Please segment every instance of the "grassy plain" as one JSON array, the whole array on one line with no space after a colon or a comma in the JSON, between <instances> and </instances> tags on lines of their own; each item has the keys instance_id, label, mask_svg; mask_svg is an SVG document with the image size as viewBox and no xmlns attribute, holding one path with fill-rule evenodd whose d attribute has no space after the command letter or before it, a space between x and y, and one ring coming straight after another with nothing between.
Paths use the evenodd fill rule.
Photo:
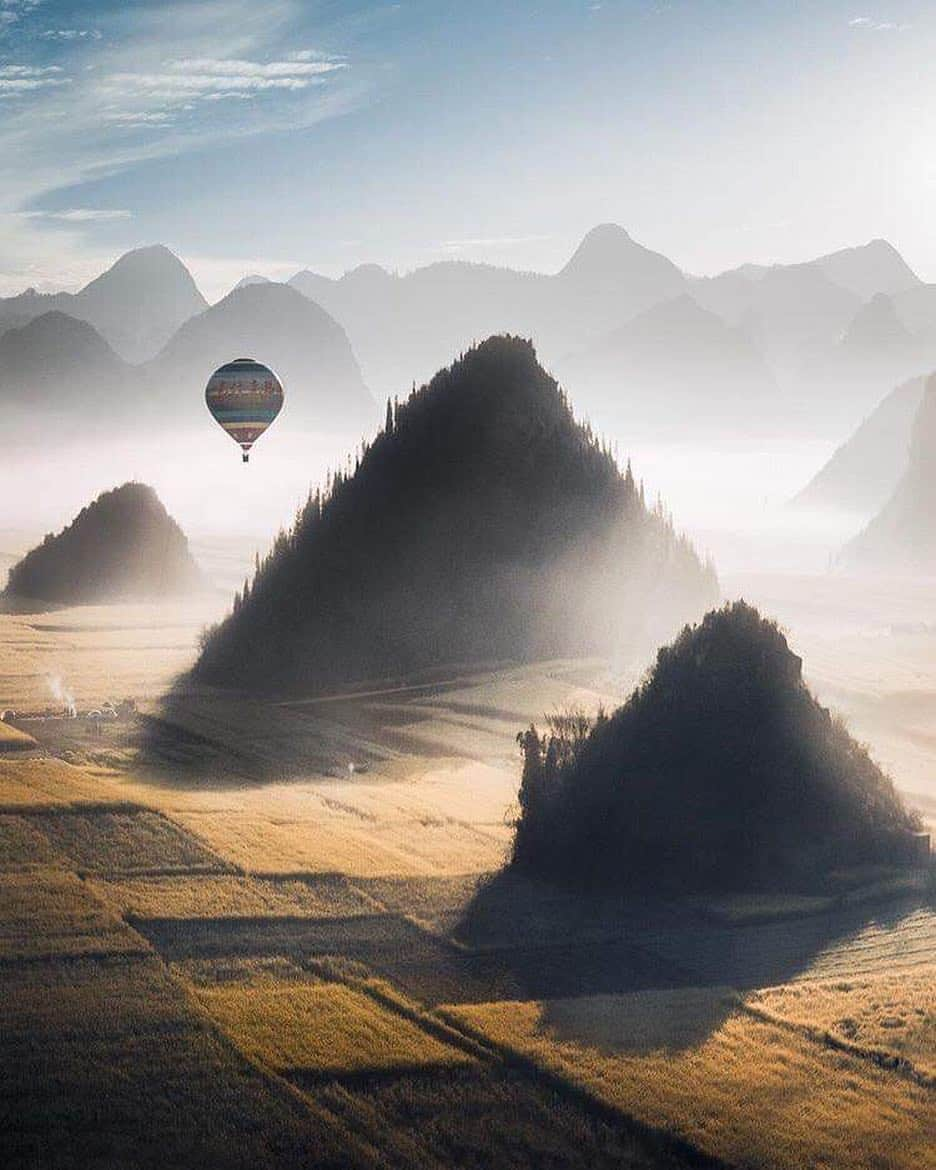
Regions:
<instances>
[{"instance_id":1,"label":"grassy plain","mask_svg":"<svg viewBox=\"0 0 936 1170\"><path fill-rule=\"evenodd\" d=\"M171 682L191 660L198 630L217 602L182 609L123 607L0 616L0 705L35 714L52 703L49 678L65 680L81 710L132 694L142 714L93 729L87 719L30 721L40 752L0 754L0 1162L11 1167L310 1166L548 1170L710 1166L897 1170L926 1164L932 1146L936 913L926 893L910 890L904 900L829 897L707 900L705 906L590 898L490 875L505 859L517 793L516 730L562 705L612 705L640 673L641 662L611 674L602 664L560 662L485 670L373 693L260 703ZM928 634L881 631L859 613L838 629L836 595L812 603L803 583L757 579L745 591L773 596L822 694L842 701L923 804L936 758L927 696L936 692ZM895 629L929 603L894 596Z\"/></svg>"},{"instance_id":2,"label":"grassy plain","mask_svg":"<svg viewBox=\"0 0 936 1170\"><path fill-rule=\"evenodd\" d=\"M797 1170L805 1166L830 1165L854 1168L915 1167L925 1164L932 1152L933 1093L853 1056L824 1048L797 1033L749 1015L735 1006L733 996L716 988L555 1001L458 1006L447 1013L504 1049L522 1055L649 1125L672 1132L730 1164Z\"/></svg>"},{"instance_id":3,"label":"grassy plain","mask_svg":"<svg viewBox=\"0 0 936 1170\"><path fill-rule=\"evenodd\" d=\"M459 1065L469 1060L465 1053L436 1039L410 1021L387 1010L357 990L339 984L321 983L301 986L229 986L198 990L200 1002L236 1044L250 1055L278 1071L299 1070L319 1076L385 1071L389 1069Z\"/></svg>"},{"instance_id":4,"label":"grassy plain","mask_svg":"<svg viewBox=\"0 0 936 1170\"><path fill-rule=\"evenodd\" d=\"M746 1002L766 1015L795 1024L812 1032L826 1033L859 1051L897 1057L936 1083L936 967L935 963L896 975L882 974L835 981L807 981L759 991L748 996Z\"/></svg>"}]
</instances>

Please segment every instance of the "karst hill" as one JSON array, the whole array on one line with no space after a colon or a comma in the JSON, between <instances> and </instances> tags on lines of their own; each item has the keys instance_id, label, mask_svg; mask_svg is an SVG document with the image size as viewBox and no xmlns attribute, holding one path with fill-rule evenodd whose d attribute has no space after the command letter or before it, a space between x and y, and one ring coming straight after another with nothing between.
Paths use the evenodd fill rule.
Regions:
<instances>
[{"instance_id":1,"label":"karst hill","mask_svg":"<svg viewBox=\"0 0 936 1170\"><path fill-rule=\"evenodd\" d=\"M742 601L711 612L659 651L653 671L622 707L589 727L587 719L558 719L544 737L532 728L521 737L525 762L513 864L550 881L599 888L637 888L665 891L766 888L814 882L833 868L893 860L910 847L907 835L920 826L899 799L891 782L840 722L816 701L802 679L801 664L778 627Z\"/></svg>"},{"instance_id":2,"label":"karst hill","mask_svg":"<svg viewBox=\"0 0 936 1170\"><path fill-rule=\"evenodd\" d=\"M473 348L402 403L388 405L386 427L348 472L335 476L325 494L311 498L291 532L282 534L230 616L208 636L196 673L210 682L266 689L315 688L460 663L586 654L627 646L702 610L718 594L714 574L675 531L661 508L648 509L629 469L622 473L611 454L574 416L561 389L539 364L529 341L498 335Z\"/></svg>"},{"instance_id":3,"label":"karst hill","mask_svg":"<svg viewBox=\"0 0 936 1170\"><path fill-rule=\"evenodd\" d=\"M58 534L51 534L10 569L6 590L7 596L65 604L86 604L125 600L159 599L191 591L202 585L201 575L189 551L186 536L168 513L153 489L141 483L131 482L101 494Z\"/></svg>"}]
</instances>

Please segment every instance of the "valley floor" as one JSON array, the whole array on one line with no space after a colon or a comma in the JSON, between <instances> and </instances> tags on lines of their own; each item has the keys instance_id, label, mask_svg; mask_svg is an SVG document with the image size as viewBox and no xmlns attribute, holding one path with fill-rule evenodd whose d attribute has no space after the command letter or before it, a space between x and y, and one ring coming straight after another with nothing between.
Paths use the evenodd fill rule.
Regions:
<instances>
[{"instance_id":1,"label":"valley floor","mask_svg":"<svg viewBox=\"0 0 936 1170\"><path fill-rule=\"evenodd\" d=\"M35 740L0 752L0 1164L12 1167L691 1167L921 1167L932 1157L936 1070L936 908L921 881L842 884L842 892L813 899L711 899L691 904L580 899L496 873L507 852L517 784L516 731L555 707L618 702L643 665L613 677L596 661L492 669L329 698L266 704L178 683L212 603L176 612L152 606L0 615L0 703ZM936 808L936 668L928 651L936 624L925 595L877 597L874 623L854 600L848 615L829 580L763 578L726 584L782 618L820 696L842 707L926 813ZM87 711L132 696L139 712L120 720L87 720ZM75 698L80 717L61 719L50 686Z\"/></svg>"}]
</instances>

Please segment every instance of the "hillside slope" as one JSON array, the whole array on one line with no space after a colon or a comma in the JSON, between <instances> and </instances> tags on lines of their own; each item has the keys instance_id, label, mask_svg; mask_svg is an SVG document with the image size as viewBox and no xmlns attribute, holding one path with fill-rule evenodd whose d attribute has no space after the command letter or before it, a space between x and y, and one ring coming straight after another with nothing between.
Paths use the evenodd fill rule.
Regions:
<instances>
[{"instance_id":1,"label":"hillside slope","mask_svg":"<svg viewBox=\"0 0 936 1170\"><path fill-rule=\"evenodd\" d=\"M936 511L936 374L927 380L922 400L915 417L906 469L890 499L864 530L843 551L842 560L847 564L897 572L914 571L931 572L936 569L936 526L932 520Z\"/></svg>"},{"instance_id":2,"label":"hillside slope","mask_svg":"<svg viewBox=\"0 0 936 1170\"><path fill-rule=\"evenodd\" d=\"M190 591L201 585L201 575L190 554L186 537L165 509L153 489L143 484L130 482L100 495L57 535L51 534L10 569L6 590L8 596L67 604L83 604L121 600L154 599Z\"/></svg>"},{"instance_id":3,"label":"hillside slope","mask_svg":"<svg viewBox=\"0 0 936 1170\"><path fill-rule=\"evenodd\" d=\"M630 646L703 607L718 592L713 576L659 510L649 511L629 472L623 476L607 451L574 419L563 394L538 363L530 342L497 336L474 348L390 413L385 429L365 452L352 476L337 476L325 496L311 498L291 534L283 534L231 616L208 637L196 673L214 683L265 688L311 687L400 674L459 662L603 653Z\"/></svg>"},{"instance_id":4,"label":"hillside slope","mask_svg":"<svg viewBox=\"0 0 936 1170\"><path fill-rule=\"evenodd\" d=\"M832 456L794 499L792 503L806 507L829 508L872 514L884 505L898 484L907 466L913 422L922 399L925 380L921 377L912 379L894 388Z\"/></svg>"},{"instance_id":5,"label":"hillside slope","mask_svg":"<svg viewBox=\"0 0 936 1170\"><path fill-rule=\"evenodd\" d=\"M750 889L815 880L830 867L891 858L899 851L901 836L919 825L903 807L890 781L846 730L813 697L803 681L801 660L792 652L778 626L741 601L712 612L659 651L654 669L625 705L593 726L574 718L553 722L553 734L542 737L532 728L522 737L525 760L513 864L550 881L591 886L697 890L716 888Z\"/></svg>"},{"instance_id":6,"label":"hillside slope","mask_svg":"<svg viewBox=\"0 0 936 1170\"><path fill-rule=\"evenodd\" d=\"M215 305L184 323L157 357L141 371L150 383L163 389L154 403L161 414L169 403L174 409L175 425L204 421L204 385L214 369L240 355L249 355L273 368L285 387L286 395L283 416L294 429L332 429L365 426L376 421L376 409L343 329L326 311L287 285L263 281L238 288Z\"/></svg>"}]
</instances>

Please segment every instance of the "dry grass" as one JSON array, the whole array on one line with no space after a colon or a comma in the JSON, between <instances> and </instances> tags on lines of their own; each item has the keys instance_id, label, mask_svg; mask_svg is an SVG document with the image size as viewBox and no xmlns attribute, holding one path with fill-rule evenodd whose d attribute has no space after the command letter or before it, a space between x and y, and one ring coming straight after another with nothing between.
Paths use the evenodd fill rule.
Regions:
<instances>
[{"instance_id":1,"label":"dry grass","mask_svg":"<svg viewBox=\"0 0 936 1170\"><path fill-rule=\"evenodd\" d=\"M372 911L372 905L338 876L313 878L308 880L268 880L224 874L189 876L166 876L112 880L92 879L88 882L97 894L121 913L140 918L195 918L303 916L308 917L340 917Z\"/></svg>"},{"instance_id":2,"label":"dry grass","mask_svg":"<svg viewBox=\"0 0 936 1170\"><path fill-rule=\"evenodd\" d=\"M703 1150L732 1163L782 1170L801 1170L805 1166L906 1170L926 1165L932 1151L933 1097L926 1089L861 1059L821 1046L796 1033L738 1011L729 993L697 989L544 1002L500 1003L451 1009L446 1013L508 1049L516 1051L650 1125L680 1135Z\"/></svg>"},{"instance_id":3,"label":"dry grass","mask_svg":"<svg viewBox=\"0 0 936 1170\"><path fill-rule=\"evenodd\" d=\"M226 606L223 596L189 599L182 603L129 604L81 607L31 614L0 614L0 645L4 666L0 695L0 706L11 706L18 710L41 708L53 702L47 678L55 674L67 680L82 709L100 705L105 699L117 700L127 695L141 699L161 694L179 672L188 668L194 659L199 631Z\"/></svg>"},{"instance_id":4,"label":"dry grass","mask_svg":"<svg viewBox=\"0 0 936 1170\"><path fill-rule=\"evenodd\" d=\"M2 1094L0 1098L0 1166L9 1167L133 1168L137 1170L241 1170L246 1166L262 1170L310 1165L334 1170L375 1165L373 1160L359 1156L360 1144L335 1119L261 1074L215 1032L157 960L60 961L0 968Z\"/></svg>"},{"instance_id":5,"label":"dry grass","mask_svg":"<svg viewBox=\"0 0 936 1170\"><path fill-rule=\"evenodd\" d=\"M56 849L79 871L98 873L161 870L218 870L223 864L196 840L159 814L151 812L98 811L89 813L63 812L36 814L34 821Z\"/></svg>"},{"instance_id":6,"label":"dry grass","mask_svg":"<svg viewBox=\"0 0 936 1170\"><path fill-rule=\"evenodd\" d=\"M5 722L0 721L0 752L27 750L37 746L34 738L30 735Z\"/></svg>"},{"instance_id":7,"label":"dry grass","mask_svg":"<svg viewBox=\"0 0 936 1170\"><path fill-rule=\"evenodd\" d=\"M200 988L213 988L226 985L249 986L280 986L297 983L320 983L320 978L304 967L283 956L262 956L258 957L226 957L218 959L197 959L183 960L168 964L172 973L184 982Z\"/></svg>"},{"instance_id":8,"label":"dry grass","mask_svg":"<svg viewBox=\"0 0 936 1170\"><path fill-rule=\"evenodd\" d=\"M72 874L44 871L0 875L0 959L8 960L53 955L140 951L146 947L145 942L91 894L87 887Z\"/></svg>"},{"instance_id":9,"label":"dry grass","mask_svg":"<svg viewBox=\"0 0 936 1170\"><path fill-rule=\"evenodd\" d=\"M200 988L197 992L200 1002L238 1046L253 1057L278 1070L296 1069L332 1075L435 1065L450 1066L465 1063L469 1058L462 1052L439 1041L408 1020L383 1009L364 994L339 984L290 985L286 986L265 986Z\"/></svg>"},{"instance_id":10,"label":"dry grass","mask_svg":"<svg viewBox=\"0 0 936 1170\"><path fill-rule=\"evenodd\" d=\"M0 807L11 809L24 806L57 806L85 802L98 802L119 799L113 780L54 758L14 759L0 755Z\"/></svg>"},{"instance_id":11,"label":"dry grass","mask_svg":"<svg viewBox=\"0 0 936 1170\"><path fill-rule=\"evenodd\" d=\"M176 817L229 862L251 872L339 872L358 877L403 876L481 872L501 865L508 844L490 832L453 821L440 820L428 812L418 819L389 821L373 820L316 798L293 816L288 799L271 814L269 800L262 811L231 811L221 815L179 812Z\"/></svg>"},{"instance_id":12,"label":"dry grass","mask_svg":"<svg viewBox=\"0 0 936 1170\"><path fill-rule=\"evenodd\" d=\"M891 1054L909 1062L924 1074L936 1077L936 969L935 965L898 976L867 977L835 982L803 982L764 990L748 996L746 1001L760 1011L806 1028L828 1033L833 1037L868 1052Z\"/></svg>"},{"instance_id":13,"label":"dry grass","mask_svg":"<svg viewBox=\"0 0 936 1170\"><path fill-rule=\"evenodd\" d=\"M0 814L0 872L6 872L29 869L54 867L62 865L62 859L52 847L49 841L37 828L32 818Z\"/></svg>"}]
</instances>

